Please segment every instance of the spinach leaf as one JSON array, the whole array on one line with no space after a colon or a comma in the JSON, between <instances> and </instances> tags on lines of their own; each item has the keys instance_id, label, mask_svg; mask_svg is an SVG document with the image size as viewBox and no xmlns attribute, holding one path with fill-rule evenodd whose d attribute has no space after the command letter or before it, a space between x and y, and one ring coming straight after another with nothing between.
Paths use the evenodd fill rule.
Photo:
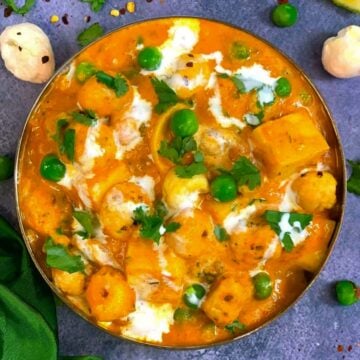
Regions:
<instances>
[{"instance_id":1,"label":"spinach leaf","mask_svg":"<svg viewBox=\"0 0 360 360\"><path fill-rule=\"evenodd\" d=\"M351 166L352 168L352 172L350 177L347 182L347 188L350 193L353 193L357 195L360 195L360 162L359 162L348 160L348 162Z\"/></svg>"},{"instance_id":2,"label":"spinach leaf","mask_svg":"<svg viewBox=\"0 0 360 360\"><path fill-rule=\"evenodd\" d=\"M83 30L77 37L78 44L83 47L89 44L104 34L104 30L100 24L98 23L94 23L89 27Z\"/></svg>"},{"instance_id":3,"label":"spinach leaf","mask_svg":"<svg viewBox=\"0 0 360 360\"><path fill-rule=\"evenodd\" d=\"M45 242L46 264L51 267L65 271L69 273L79 272L84 270L85 266L81 256L75 255L71 255L66 247L60 244L55 244L50 236Z\"/></svg>"}]
</instances>

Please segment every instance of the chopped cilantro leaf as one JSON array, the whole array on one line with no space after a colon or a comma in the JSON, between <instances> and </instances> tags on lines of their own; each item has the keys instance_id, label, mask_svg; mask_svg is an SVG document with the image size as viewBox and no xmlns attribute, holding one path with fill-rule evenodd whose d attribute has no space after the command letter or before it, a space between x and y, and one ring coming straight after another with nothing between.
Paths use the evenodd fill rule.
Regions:
<instances>
[{"instance_id":1,"label":"chopped cilantro leaf","mask_svg":"<svg viewBox=\"0 0 360 360\"><path fill-rule=\"evenodd\" d=\"M194 155L194 161L197 163L203 162L204 160L204 156L202 152L200 151L196 151Z\"/></svg>"},{"instance_id":2,"label":"chopped cilantro leaf","mask_svg":"<svg viewBox=\"0 0 360 360\"><path fill-rule=\"evenodd\" d=\"M229 239L229 235L223 227L219 225L216 225L214 229L214 233L217 239L221 242L225 241Z\"/></svg>"},{"instance_id":3,"label":"chopped cilantro leaf","mask_svg":"<svg viewBox=\"0 0 360 360\"><path fill-rule=\"evenodd\" d=\"M73 162L75 157L75 138L76 134L74 129L66 129L64 133L63 147L64 151L65 154L70 161Z\"/></svg>"},{"instance_id":4,"label":"chopped cilantro leaf","mask_svg":"<svg viewBox=\"0 0 360 360\"><path fill-rule=\"evenodd\" d=\"M360 162L359 162L348 160L348 162L351 166L352 168L352 172L350 177L347 182L347 187L348 191L357 195L360 195Z\"/></svg>"},{"instance_id":5,"label":"chopped cilantro leaf","mask_svg":"<svg viewBox=\"0 0 360 360\"><path fill-rule=\"evenodd\" d=\"M183 178L191 178L196 175L202 174L207 172L207 168L203 162L199 162L197 163L193 163L189 165L177 165L175 168L175 172L178 177Z\"/></svg>"},{"instance_id":6,"label":"chopped cilantro leaf","mask_svg":"<svg viewBox=\"0 0 360 360\"><path fill-rule=\"evenodd\" d=\"M23 6L18 6L15 1L16 0L4 0L4 3L9 7L10 7L13 12L20 15L24 15L29 12L34 5L35 4L35 0L25 0L25 1Z\"/></svg>"},{"instance_id":7,"label":"chopped cilantro leaf","mask_svg":"<svg viewBox=\"0 0 360 360\"><path fill-rule=\"evenodd\" d=\"M158 200L156 201L155 202L155 212L157 216L164 218L168 213L168 211L165 205L162 201Z\"/></svg>"},{"instance_id":8,"label":"chopped cilantro leaf","mask_svg":"<svg viewBox=\"0 0 360 360\"><path fill-rule=\"evenodd\" d=\"M94 220L93 216L89 213L85 211L74 211L73 213L73 217L78 221L83 228L83 230L76 233L79 235L83 237L84 238L88 238L94 236Z\"/></svg>"},{"instance_id":9,"label":"chopped cilantro leaf","mask_svg":"<svg viewBox=\"0 0 360 360\"><path fill-rule=\"evenodd\" d=\"M181 159L185 153L197 150L197 144L193 137L188 137L182 138L177 135L170 143L166 141L162 141L160 145L160 149L158 151L160 155L168 159L176 164L181 164Z\"/></svg>"},{"instance_id":10,"label":"chopped cilantro leaf","mask_svg":"<svg viewBox=\"0 0 360 360\"><path fill-rule=\"evenodd\" d=\"M60 151L62 152L61 150L62 140L62 132L69 124L69 122L65 119L59 119L57 122L56 126L56 130L55 134L52 135L51 138L58 143Z\"/></svg>"},{"instance_id":11,"label":"chopped cilantro leaf","mask_svg":"<svg viewBox=\"0 0 360 360\"><path fill-rule=\"evenodd\" d=\"M162 157L166 158L172 162L176 164L179 163L181 158L179 153L177 149L171 145L173 144L163 140L160 144L160 148L158 151L158 152Z\"/></svg>"},{"instance_id":12,"label":"chopped cilantro leaf","mask_svg":"<svg viewBox=\"0 0 360 360\"><path fill-rule=\"evenodd\" d=\"M283 217L286 216L285 221L286 219L287 223L286 229L291 225L291 231L296 231L294 232L299 233L305 229L311 222L313 217L311 214L294 213L289 213L272 210L268 210L263 214L266 220L270 226L275 232L279 237L283 245L285 250L289 252L293 249L294 245L293 239L291 237L290 231L283 231L280 225L284 220Z\"/></svg>"},{"instance_id":13,"label":"chopped cilantro leaf","mask_svg":"<svg viewBox=\"0 0 360 360\"><path fill-rule=\"evenodd\" d=\"M124 77L117 73L114 77L102 71L98 71L95 75L98 81L104 84L109 88L115 91L116 97L120 97L126 94L129 88L127 83Z\"/></svg>"},{"instance_id":14,"label":"chopped cilantro leaf","mask_svg":"<svg viewBox=\"0 0 360 360\"><path fill-rule=\"evenodd\" d=\"M238 159L234 164L232 169L230 172L232 176L237 180L238 186L247 185L250 190L252 190L261 184L261 178L259 169L255 165L254 166L250 160L243 156Z\"/></svg>"},{"instance_id":15,"label":"chopped cilantro leaf","mask_svg":"<svg viewBox=\"0 0 360 360\"><path fill-rule=\"evenodd\" d=\"M104 30L100 24L98 23L94 23L89 27L83 30L77 37L78 44L83 47L89 44L104 34Z\"/></svg>"},{"instance_id":16,"label":"chopped cilantro leaf","mask_svg":"<svg viewBox=\"0 0 360 360\"><path fill-rule=\"evenodd\" d=\"M234 336L237 332L245 330L246 326L242 323L241 324L238 320L234 320L232 323L225 326L225 329L232 333Z\"/></svg>"},{"instance_id":17,"label":"chopped cilantro leaf","mask_svg":"<svg viewBox=\"0 0 360 360\"><path fill-rule=\"evenodd\" d=\"M133 213L135 222L140 225L140 235L144 238L153 240L157 244L159 244L162 235L167 232L173 232L177 230L181 225L177 223L170 223L166 225L163 224L164 220L162 216L160 216L157 210L155 214L151 214L147 208L145 211L143 207L137 207ZM163 213L163 209L161 212Z\"/></svg>"},{"instance_id":18,"label":"chopped cilantro leaf","mask_svg":"<svg viewBox=\"0 0 360 360\"><path fill-rule=\"evenodd\" d=\"M51 267L65 271L69 273L79 272L84 270L85 266L81 257L79 256L71 255L66 247L60 244L56 244L50 236L45 242L46 264Z\"/></svg>"},{"instance_id":19,"label":"chopped cilantro leaf","mask_svg":"<svg viewBox=\"0 0 360 360\"><path fill-rule=\"evenodd\" d=\"M246 89L244 84L242 80L235 76L232 76L231 79L239 93L244 94L242 93L246 93Z\"/></svg>"},{"instance_id":20,"label":"chopped cilantro leaf","mask_svg":"<svg viewBox=\"0 0 360 360\"><path fill-rule=\"evenodd\" d=\"M90 6L92 11L97 12L98 12L102 9L104 5L106 0L81 0L81 2L88 3L89 3Z\"/></svg>"},{"instance_id":21,"label":"chopped cilantro leaf","mask_svg":"<svg viewBox=\"0 0 360 360\"><path fill-rule=\"evenodd\" d=\"M174 90L169 87L163 80L160 80L155 77L151 79L151 82L157 95L158 99L158 103L155 107L155 111L159 114L163 113L168 109L176 104L181 101L178 97Z\"/></svg>"},{"instance_id":22,"label":"chopped cilantro leaf","mask_svg":"<svg viewBox=\"0 0 360 360\"><path fill-rule=\"evenodd\" d=\"M72 112L71 114L74 120L75 121L86 126L93 126L96 124L97 120L96 114L91 110L83 110L85 111L77 112Z\"/></svg>"}]
</instances>

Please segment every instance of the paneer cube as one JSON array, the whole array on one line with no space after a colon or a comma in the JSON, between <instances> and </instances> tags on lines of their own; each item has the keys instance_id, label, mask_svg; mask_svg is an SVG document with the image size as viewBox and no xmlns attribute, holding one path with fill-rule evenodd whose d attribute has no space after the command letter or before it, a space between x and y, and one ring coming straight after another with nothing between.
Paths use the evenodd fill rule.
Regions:
<instances>
[{"instance_id":1,"label":"paneer cube","mask_svg":"<svg viewBox=\"0 0 360 360\"><path fill-rule=\"evenodd\" d=\"M321 156L329 150L329 146L321 132L315 125L308 113L304 112L299 112L284 116L276 120L270 121L265 123L254 130L251 137L254 148L254 153L257 158L261 159L267 170L271 176L280 175L288 175L297 170L309 165L314 164L319 160Z\"/></svg>"},{"instance_id":2,"label":"paneer cube","mask_svg":"<svg viewBox=\"0 0 360 360\"><path fill-rule=\"evenodd\" d=\"M202 308L206 315L218 326L226 326L236 320L244 304L251 296L252 285L248 276L242 278L228 277L222 279L211 289L204 302Z\"/></svg>"}]
</instances>

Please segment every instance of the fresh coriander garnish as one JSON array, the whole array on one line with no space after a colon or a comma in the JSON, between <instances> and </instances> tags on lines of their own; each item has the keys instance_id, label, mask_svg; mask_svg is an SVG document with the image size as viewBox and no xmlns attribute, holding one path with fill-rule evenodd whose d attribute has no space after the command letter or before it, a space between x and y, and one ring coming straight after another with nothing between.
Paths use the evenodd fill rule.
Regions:
<instances>
[{"instance_id":1,"label":"fresh coriander garnish","mask_svg":"<svg viewBox=\"0 0 360 360\"><path fill-rule=\"evenodd\" d=\"M20 15L24 15L29 12L34 5L35 4L35 0L25 0L24 5L22 6L18 6L15 1L16 0L4 0L3 2L9 7L10 7L13 12Z\"/></svg>"},{"instance_id":2,"label":"fresh coriander garnish","mask_svg":"<svg viewBox=\"0 0 360 360\"><path fill-rule=\"evenodd\" d=\"M84 238L90 238L95 235L94 234L94 219L92 215L88 212L84 211L74 211L73 213L73 217L79 222L83 229L83 230L77 232L77 234L83 237Z\"/></svg>"},{"instance_id":3,"label":"fresh coriander garnish","mask_svg":"<svg viewBox=\"0 0 360 360\"><path fill-rule=\"evenodd\" d=\"M51 137L54 141L58 143L59 147L61 147L62 143L62 137L63 139L62 133L65 128L69 125L69 122L65 119L58 119L56 125L56 132Z\"/></svg>"},{"instance_id":4,"label":"fresh coriander garnish","mask_svg":"<svg viewBox=\"0 0 360 360\"><path fill-rule=\"evenodd\" d=\"M64 133L63 148L65 154L70 161L73 162L75 157L75 138L76 134L74 129L66 129Z\"/></svg>"},{"instance_id":5,"label":"fresh coriander garnish","mask_svg":"<svg viewBox=\"0 0 360 360\"><path fill-rule=\"evenodd\" d=\"M246 185L250 190L252 190L261 184L261 177L259 169L246 157L242 156L234 163L233 167L230 172L232 176L236 179L238 186Z\"/></svg>"},{"instance_id":6,"label":"fresh coriander garnish","mask_svg":"<svg viewBox=\"0 0 360 360\"><path fill-rule=\"evenodd\" d=\"M151 214L148 209L144 209L143 207L137 207L133 213L135 222L140 225L140 235L144 238L153 240L157 244L159 244L161 236L168 232L173 232L180 228L180 224L175 222L171 222L165 225L163 216L164 212L163 207L156 209L155 213Z\"/></svg>"},{"instance_id":7,"label":"fresh coriander garnish","mask_svg":"<svg viewBox=\"0 0 360 360\"><path fill-rule=\"evenodd\" d=\"M157 79L158 78L154 77L152 79L151 77L151 82L156 93L158 98L158 103L155 107L155 111L159 114L163 114L166 110L180 102L181 102L181 99L177 96L176 92L167 85L165 81Z\"/></svg>"},{"instance_id":8,"label":"fresh coriander garnish","mask_svg":"<svg viewBox=\"0 0 360 360\"><path fill-rule=\"evenodd\" d=\"M225 326L225 329L229 331L233 335L234 335L238 332L243 331L247 328L246 327L242 322L241 324L238 320L234 320L232 323Z\"/></svg>"},{"instance_id":9,"label":"fresh coriander garnish","mask_svg":"<svg viewBox=\"0 0 360 360\"><path fill-rule=\"evenodd\" d=\"M219 225L216 225L214 229L214 233L217 239L221 242L229 240L230 237L226 230L226 229Z\"/></svg>"},{"instance_id":10,"label":"fresh coriander garnish","mask_svg":"<svg viewBox=\"0 0 360 360\"><path fill-rule=\"evenodd\" d=\"M348 162L352 169L352 172L350 177L347 182L347 189L348 191L357 195L360 195L360 162L348 160Z\"/></svg>"},{"instance_id":11,"label":"fresh coriander garnish","mask_svg":"<svg viewBox=\"0 0 360 360\"><path fill-rule=\"evenodd\" d=\"M94 23L89 27L83 30L77 37L78 44L83 47L89 44L104 34L104 30L100 24L98 23Z\"/></svg>"},{"instance_id":12,"label":"fresh coriander garnish","mask_svg":"<svg viewBox=\"0 0 360 360\"><path fill-rule=\"evenodd\" d=\"M202 174L207 172L207 168L203 162L199 162L197 163L195 162L189 165L177 165L175 168L175 172L178 177L183 178L191 178L196 175Z\"/></svg>"},{"instance_id":13,"label":"fresh coriander garnish","mask_svg":"<svg viewBox=\"0 0 360 360\"><path fill-rule=\"evenodd\" d=\"M118 74L114 75L116 76L112 76L102 71L98 71L95 75L98 81L104 84L109 88L115 91L116 97L120 97L126 94L129 88L125 78L122 75Z\"/></svg>"},{"instance_id":14,"label":"fresh coriander garnish","mask_svg":"<svg viewBox=\"0 0 360 360\"><path fill-rule=\"evenodd\" d=\"M99 12L103 7L106 1L107 0L81 0L81 2L88 3L91 8L91 10L95 12Z\"/></svg>"},{"instance_id":15,"label":"fresh coriander garnish","mask_svg":"<svg viewBox=\"0 0 360 360\"><path fill-rule=\"evenodd\" d=\"M197 150L197 146L196 142L193 137L188 137L182 138L177 136L170 142L162 141L160 145L159 154L164 157L176 164L180 164L181 160L185 153L191 152Z\"/></svg>"},{"instance_id":16,"label":"fresh coriander garnish","mask_svg":"<svg viewBox=\"0 0 360 360\"><path fill-rule=\"evenodd\" d=\"M52 238L48 237L45 243L46 261L47 265L53 268L59 269L65 271L69 273L79 272L84 270L85 266L81 256L71 255L66 247L60 244L55 244Z\"/></svg>"},{"instance_id":17,"label":"fresh coriander garnish","mask_svg":"<svg viewBox=\"0 0 360 360\"><path fill-rule=\"evenodd\" d=\"M75 121L86 126L94 126L97 122L97 117L95 113L91 110L88 110L87 108L87 110L72 112L71 115Z\"/></svg>"},{"instance_id":18,"label":"fresh coriander garnish","mask_svg":"<svg viewBox=\"0 0 360 360\"><path fill-rule=\"evenodd\" d=\"M289 213L272 210L267 210L264 215L265 219L278 236L283 245L284 249L289 253L295 246L293 237L301 233L311 222L314 216L310 214L294 213Z\"/></svg>"}]
</instances>

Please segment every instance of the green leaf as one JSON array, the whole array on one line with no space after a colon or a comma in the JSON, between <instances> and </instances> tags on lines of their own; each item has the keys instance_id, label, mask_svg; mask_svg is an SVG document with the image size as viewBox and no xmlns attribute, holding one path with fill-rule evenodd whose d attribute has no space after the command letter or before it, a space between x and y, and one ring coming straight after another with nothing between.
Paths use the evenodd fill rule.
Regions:
<instances>
[{"instance_id":1,"label":"green leaf","mask_svg":"<svg viewBox=\"0 0 360 360\"><path fill-rule=\"evenodd\" d=\"M117 73L114 77L102 71L98 71L95 75L98 81L104 84L109 88L115 91L116 97L120 97L127 93L127 92L129 88L127 83L124 77Z\"/></svg>"},{"instance_id":2,"label":"green leaf","mask_svg":"<svg viewBox=\"0 0 360 360\"><path fill-rule=\"evenodd\" d=\"M12 227L0 216L0 245L2 261L0 261L0 282L7 286L7 288L40 313L48 323L52 330L56 333L57 329L57 324L55 306L51 290L44 282L39 273L35 268L28 254L28 252L22 239ZM0 354L1 352L1 343L0 345Z\"/></svg>"},{"instance_id":3,"label":"green leaf","mask_svg":"<svg viewBox=\"0 0 360 360\"><path fill-rule=\"evenodd\" d=\"M197 143L193 137L188 137L182 138L178 136L175 136L170 143L164 140L160 144L160 148L158 151L159 154L164 157L176 164L180 164L182 158L186 153L194 151L197 149Z\"/></svg>"},{"instance_id":4,"label":"green leaf","mask_svg":"<svg viewBox=\"0 0 360 360\"><path fill-rule=\"evenodd\" d=\"M162 201L158 200L156 200L155 203L154 208L155 206L155 214L160 217L164 218L168 213L168 211L165 205Z\"/></svg>"},{"instance_id":5,"label":"green leaf","mask_svg":"<svg viewBox=\"0 0 360 360\"><path fill-rule=\"evenodd\" d=\"M158 103L155 107L155 111L159 114L161 114L171 107L175 105L181 101L178 97L174 90L169 87L163 80L160 80L156 78L151 78L151 82L156 93L158 98Z\"/></svg>"},{"instance_id":6,"label":"green leaf","mask_svg":"<svg viewBox=\"0 0 360 360\"><path fill-rule=\"evenodd\" d=\"M71 114L74 120L75 121L83 125L88 126L94 126L97 122L97 118L95 113L91 110L84 110L80 112L72 112Z\"/></svg>"},{"instance_id":7,"label":"green leaf","mask_svg":"<svg viewBox=\"0 0 360 360\"><path fill-rule=\"evenodd\" d=\"M231 47L231 56L237 59L246 59L250 56L250 52L248 47L247 46L243 44L238 42L234 42Z\"/></svg>"},{"instance_id":8,"label":"green leaf","mask_svg":"<svg viewBox=\"0 0 360 360\"><path fill-rule=\"evenodd\" d=\"M24 5L22 6L18 6L15 1L16 0L4 0L3 2L9 7L11 8L13 12L20 15L24 15L30 11L31 9L35 4L35 0L25 0Z\"/></svg>"},{"instance_id":9,"label":"green leaf","mask_svg":"<svg viewBox=\"0 0 360 360\"><path fill-rule=\"evenodd\" d=\"M84 232L80 235L86 238L93 237L94 235L94 220L93 216L89 213L85 211L73 211L73 216L80 224L83 228Z\"/></svg>"},{"instance_id":10,"label":"green leaf","mask_svg":"<svg viewBox=\"0 0 360 360\"><path fill-rule=\"evenodd\" d=\"M251 190L252 190L261 184L261 178L259 169L254 165L252 164L250 160L243 156L238 159L234 164L232 169L230 172L237 182L239 186L246 185Z\"/></svg>"},{"instance_id":11,"label":"green leaf","mask_svg":"<svg viewBox=\"0 0 360 360\"><path fill-rule=\"evenodd\" d=\"M89 44L104 34L104 30L100 24L98 23L94 23L89 27L83 30L77 37L78 44L83 47Z\"/></svg>"},{"instance_id":12,"label":"green leaf","mask_svg":"<svg viewBox=\"0 0 360 360\"><path fill-rule=\"evenodd\" d=\"M140 224L140 234L143 238L152 239L155 243L159 244L160 238L161 238L160 229L163 223L163 218L157 215L153 215L149 214L148 209L146 212L143 207L139 207L134 210L134 219L137 224Z\"/></svg>"},{"instance_id":13,"label":"green leaf","mask_svg":"<svg viewBox=\"0 0 360 360\"><path fill-rule=\"evenodd\" d=\"M202 162L198 162L200 163L193 163L189 165L177 165L175 168L175 172L178 177L183 178L192 178L193 176L205 173L208 171L204 163Z\"/></svg>"},{"instance_id":14,"label":"green leaf","mask_svg":"<svg viewBox=\"0 0 360 360\"><path fill-rule=\"evenodd\" d=\"M18 296L8 288L1 284L0 285L0 358L4 360L18 359L29 360L57 360L57 346L56 335L49 325L35 308L23 298Z\"/></svg>"},{"instance_id":15,"label":"green leaf","mask_svg":"<svg viewBox=\"0 0 360 360\"><path fill-rule=\"evenodd\" d=\"M222 226L218 225L216 225L214 229L214 233L217 239L221 242L229 240L230 237L226 230Z\"/></svg>"},{"instance_id":16,"label":"green leaf","mask_svg":"<svg viewBox=\"0 0 360 360\"><path fill-rule=\"evenodd\" d=\"M166 225L165 226L166 232L169 233L175 232L177 230L181 227L181 224L176 222L172 222Z\"/></svg>"},{"instance_id":17,"label":"green leaf","mask_svg":"<svg viewBox=\"0 0 360 360\"><path fill-rule=\"evenodd\" d=\"M72 162L74 161L75 153L75 130L73 129L67 129L64 133L64 137L63 144L64 152L68 159Z\"/></svg>"},{"instance_id":18,"label":"green leaf","mask_svg":"<svg viewBox=\"0 0 360 360\"><path fill-rule=\"evenodd\" d=\"M181 158L179 153L177 149L176 148L172 146L172 144L164 140L162 140L160 144L160 148L158 151L159 155L160 155L165 158L176 164L180 162Z\"/></svg>"},{"instance_id":19,"label":"green leaf","mask_svg":"<svg viewBox=\"0 0 360 360\"><path fill-rule=\"evenodd\" d=\"M82 83L83 83L91 77L96 74L97 70L95 66L91 63L87 62L82 62L78 64L76 68L75 75L78 81Z\"/></svg>"},{"instance_id":20,"label":"green leaf","mask_svg":"<svg viewBox=\"0 0 360 360\"><path fill-rule=\"evenodd\" d=\"M360 195L360 162L348 160L349 165L352 167L352 172L350 177L347 182L347 190L351 193L353 193L357 195Z\"/></svg>"},{"instance_id":21,"label":"green leaf","mask_svg":"<svg viewBox=\"0 0 360 360\"><path fill-rule=\"evenodd\" d=\"M243 94L246 93L246 89L244 84L242 80L235 76L232 76L231 79L239 93Z\"/></svg>"},{"instance_id":22,"label":"green leaf","mask_svg":"<svg viewBox=\"0 0 360 360\"><path fill-rule=\"evenodd\" d=\"M289 252L293 249L294 243L289 231L285 232L281 229L280 225L283 220L283 216L288 216L288 224L292 227L292 231L299 233L305 229L311 222L314 216L310 214L294 213L296 212L291 213L283 212L272 210L268 210L264 212L264 217L270 226L275 232L279 237L280 240L283 244L285 250Z\"/></svg>"},{"instance_id":23,"label":"green leaf","mask_svg":"<svg viewBox=\"0 0 360 360\"><path fill-rule=\"evenodd\" d=\"M90 6L92 11L97 12L99 12L103 7L106 1L107 0L81 0L81 2L88 3Z\"/></svg>"},{"instance_id":24,"label":"green leaf","mask_svg":"<svg viewBox=\"0 0 360 360\"><path fill-rule=\"evenodd\" d=\"M65 119L58 119L56 125L56 132L51 137L54 141L58 143L59 148L62 153L61 148L63 140L63 131L69 124L69 122Z\"/></svg>"},{"instance_id":25,"label":"green leaf","mask_svg":"<svg viewBox=\"0 0 360 360\"><path fill-rule=\"evenodd\" d=\"M62 270L71 273L82 271L84 270L85 266L81 256L71 255L66 247L62 245L54 243L52 238L50 236L45 242L46 264L50 267Z\"/></svg>"},{"instance_id":26,"label":"green leaf","mask_svg":"<svg viewBox=\"0 0 360 360\"><path fill-rule=\"evenodd\" d=\"M246 327L242 322L241 324L238 320L234 320L232 323L225 326L225 329L232 333L232 335L234 335L238 332L243 331L247 328Z\"/></svg>"}]
</instances>

